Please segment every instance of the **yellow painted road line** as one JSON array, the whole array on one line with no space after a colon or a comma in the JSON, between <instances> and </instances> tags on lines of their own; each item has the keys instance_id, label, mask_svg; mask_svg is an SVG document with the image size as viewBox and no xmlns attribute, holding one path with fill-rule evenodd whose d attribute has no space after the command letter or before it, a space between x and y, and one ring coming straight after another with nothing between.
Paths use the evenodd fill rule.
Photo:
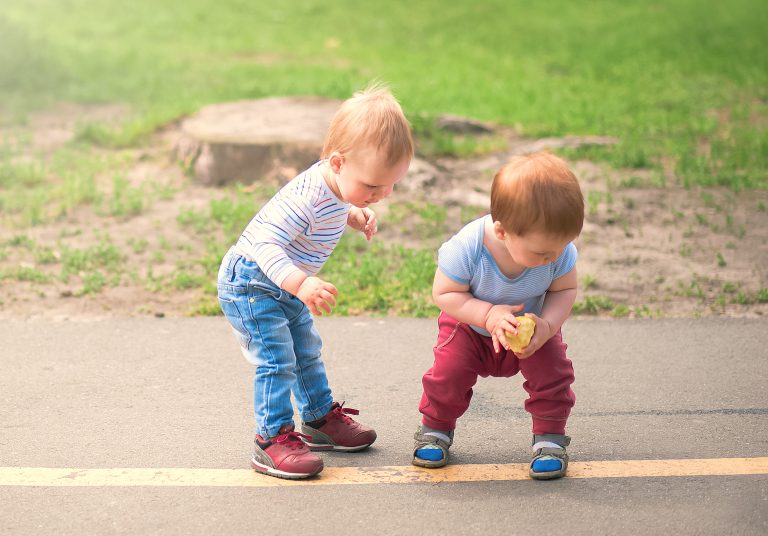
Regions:
<instances>
[{"instance_id":1,"label":"yellow painted road line","mask_svg":"<svg viewBox=\"0 0 768 536\"><path fill-rule=\"evenodd\" d=\"M54 487L83 486L147 486L206 487L267 487L378 484L395 484L461 482L510 481L529 480L527 464L476 464L472 465L450 465L444 468L432 470L409 466L357 467L327 467L317 478L295 481L279 479L258 474L246 469L146 468L79 469L64 468L0 467L0 486L31 486ZM569 465L568 478L611 478L764 475L768 475L768 457L746 458L638 460L575 462Z\"/></svg>"}]
</instances>

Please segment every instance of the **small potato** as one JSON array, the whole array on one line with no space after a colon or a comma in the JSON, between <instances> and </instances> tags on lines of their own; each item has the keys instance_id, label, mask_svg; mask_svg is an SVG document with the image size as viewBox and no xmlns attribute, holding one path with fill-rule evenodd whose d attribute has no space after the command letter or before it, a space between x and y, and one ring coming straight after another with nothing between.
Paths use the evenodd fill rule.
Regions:
<instances>
[{"instance_id":1,"label":"small potato","mask_svg":"<svg viewBox=\"0 0 768 536\"><path fill-rule=\"evenodd\" d=\"M519 322L517 329L518 333L516 336L506 332L507 341L512 351L518 353L528 346L535 330L535 322L532 318L525 316L516 317Z\"/></svg>"}]
</instances>

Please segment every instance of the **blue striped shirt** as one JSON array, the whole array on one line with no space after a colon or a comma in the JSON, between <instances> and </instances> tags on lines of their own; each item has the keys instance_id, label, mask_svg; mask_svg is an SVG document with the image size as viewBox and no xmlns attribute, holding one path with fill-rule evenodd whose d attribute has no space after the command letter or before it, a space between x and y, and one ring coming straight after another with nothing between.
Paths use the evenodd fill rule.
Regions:
<instances>
[{"instance_id":1,"label":"blue striped shirt","mask_svg":"<svg viewBox=\"0 0 768 536\"><path fill-rule=\"evenodd\" d=\"M269 201L265 204L248 225L235 245L235 252L257 263L261 270L279 287L288 276L297 271L301 271L310 276L317 274L333 251L345 229L350 205L340 200L330 189L322 177L322 161L315 164L290 181Z\"/></svg>"},{"instance_id":2,"label":"blue striped shirt","mask_svg":"<svg viewBox=\"0 0 768 536\"><path fill-rule=\"evenodd\" d=\"M524 303L524 311L540 315L546 292L554 280L570 272L576 264L577 250L573 243L569 243L558 258L551 263L531 268L526 268L516 278L509 278L503 274L490 253L483 243L486 220L492 216L488 215L471 222L440 247L438 255L438 266L442 273L457 283L469 286L469 292L476 298L496 305L501 304L513 305ZM477 326L471 326L479 333L488 336L487 330Z\"/></svg>"}]
</instances>

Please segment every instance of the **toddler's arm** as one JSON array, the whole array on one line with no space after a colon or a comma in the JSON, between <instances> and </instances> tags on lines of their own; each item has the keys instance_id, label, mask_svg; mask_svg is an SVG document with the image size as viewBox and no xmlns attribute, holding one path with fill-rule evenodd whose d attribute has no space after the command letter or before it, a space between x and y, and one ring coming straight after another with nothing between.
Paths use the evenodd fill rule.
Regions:
<instances>
[{"instance_id":1,"label":"toddler's arm","mask_svg":"<svg viewBox=\"0 0 768 536\"><path fill-rule=\"evenodd\" d=\"M505 330L515 334L517 324L513 313L521 310L524 305L497 305L475 298L469 291L469 285L458 283L447 276L438 268L433 285L433 298L438 307L447 314L462 322L484 328L491 334L495 350L499 352L500 346L509 349L508 343L504 334Z\"/></svg>"},{"instance_id":2,"label":"toddler's arm","mask_svg":"<svg viewBox=\"0 0 768 536\"><path fill-rule=\"evenodd\" d=\"M559 331L562 325L569 316L576 298L577 286L577 272L575 266L570 272L554 280L550 286L545 297L542 309L541 317L547 321L550 327L552 336Z\"/></svg>"},{"instance_id":3,"label":"toddler's arm","mask_svg":"<svg viewBox=\"0 0 768 536\"><path fill-rule=\"evenodd\" d=\"M248 226L241 237L251 244L253 258L267 277L277 285L295 295L295 291L286 287L284 283L290 276L294 281L300 278L303 273L294 263L285 250L298 236L303 234L314 225L315 217L313 206L308 200L290 193L277 195L264 206L257 216L260 222L255 223L256 217Z\"/></svg>"},{"instance_id":4,"label":"toddler's arm","mask_svg":"<svg viewBox=\"0 0 768 536\"><path fill-rule=\"evenodd\" d=\"M577 273L575 267L566 274L554 280L547 291L544 301L540 318L530 314L536 321L536 326L533 337L524 351L516 355L522 359L529 357L535 352L548 340L558 332L570 313L576 297L577 285Z\"/></svg>"},{"instance_id":5,"label":"toddler's arm","mask_svg":"<svg viewBox=\"0 0 768 536\"><path fill-rule=\"evenodd\" d=\"M307 276L303 271L297 271L289 275L283 282L281 288L292 294L301 300L310 310L314 314L318 316L322 316L323 312L330 313L332 309L336 304L335 298L338 292L335 286L315 276Z\"/></svg>"},{"instance_id":6,"label":"toddler's arm","mask_svg":"<svg viewBox=\"0 0 768 536\"><path fill-rule=\"evenodd\" d=\"M438 268L436 272L433 284L433 298L440 309L452 317L462 322L482 327L485 327L485 317L493 304L475 298L469 291L469 286L457 283L447 276Z\"/></svg>"}]
</instances>

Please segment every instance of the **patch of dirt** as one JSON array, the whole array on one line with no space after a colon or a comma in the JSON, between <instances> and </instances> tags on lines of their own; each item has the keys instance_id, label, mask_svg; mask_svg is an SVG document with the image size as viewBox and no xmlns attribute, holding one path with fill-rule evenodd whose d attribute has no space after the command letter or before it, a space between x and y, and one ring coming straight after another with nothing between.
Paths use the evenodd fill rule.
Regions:
<instances>
[{"instance_id":1,"label":"patch of dirt","mask_svg":"<svg viewBox=\"0 0 768 536\"><path fill-rule=\"evenodd\" d=\"M587 161L576 161L571 164L581 183L587 205L585 227L576 242L579 253L578 269L580 284L577 302L591 297L593 302L606 298L616 305L625 305L632 316L689 316L718 315L759 317L768 314L768 303L756 303L757 293L768 286L768 191L735 192L721 188L653 187L651 174L642 170L619 170ZM513 154L528 152L528 146L550 147L540 141L524 145L522 152L519 142L511 143L509 151L480 158L457 161L444 159L434 163L443 173L439 180L417 185L419 192L412 201L415 209L426 202L447 208L450 227L459 230L460 220L488 213L490 186L495 170ZM382 239L389 233L392 240L415 246L420 245L414 221L399 224L396 229L390 229L384 212ZM450 233L435 237L431 246L437 248ZM393 200L403 199L407 185L393 195ZM602 315L614 314L608 307L596 312Z\"/></svg>"},{"instance_id":2,"label":"patch of dirt","mask_svg":"<svg viewBox=\"0 0 768 536\"><path fill-rule=\"evenodd\" d=\"M118 124L128 116L128 107L118 104L107 104L89 105L69 103L61 103L48 110L32 114L26 124L0 131L0 139L28 138L26 149L30 156L48 155L61 148L74 139L78 127L91 123L96 123L107 126L114 126Z\"/></svg>"},{"instance_id":3,"label":"patch of dirt","mask_svg":"<svg viewBox=\"0 0 768 536\"><path fill-rule=\"evenodd\" d=\"M610 316L614 308L603 306L607 301L625 308L630 316L699 316L703 315L758 316L768 314L768 303L758 303L754 296L768 285L768 192L651 186L650 174L642 170L621 170L586 161L571 162L588 200L587 221L578 242L580 287L578 301L594 304L596 315ZM132 186L148 192L172 192L165 195L146 195L151 202L137 216L108 217L91 206L80 207L60 221L23 229L6 226L0 227L0 245L22 234L60 256L63 247L87 248L108 241L125 254L122 280L117 287L105 286L101 293L78 295L83 284L80 276L40 283L0 279L0 318L94 319L109 316L185 316L203 297L202 289L147 291L147 278L171 276L202 255L205 245L189 226L180 226L177 217L188 209L207 210L211 200L226 197L225 189L193 184L170 158L179 131L172 125L158 134L146 148L119 151L127 164L123 171ZM380 232L375 240L435 249L467 221L487 212L489 190L493 173L511 155L536 149L613 142L608 138L525 140L510 134L507 150L471 159L444 158L415 162L410 175L379 208ZM64 107L32 119L24 128L30 159L49 154L69 142L82 119L111 121L125 113L120 107ZM5 247L6 257L0 256L0 270L22 266L46 273L60 273L61 266L44 264L23 248ZM251 189L265 192L274 191L283 179L282 173ZM98 177L107 189L112 176ZM419 218L420 210L433 213Z\"/></svg>"}]
</instances>

